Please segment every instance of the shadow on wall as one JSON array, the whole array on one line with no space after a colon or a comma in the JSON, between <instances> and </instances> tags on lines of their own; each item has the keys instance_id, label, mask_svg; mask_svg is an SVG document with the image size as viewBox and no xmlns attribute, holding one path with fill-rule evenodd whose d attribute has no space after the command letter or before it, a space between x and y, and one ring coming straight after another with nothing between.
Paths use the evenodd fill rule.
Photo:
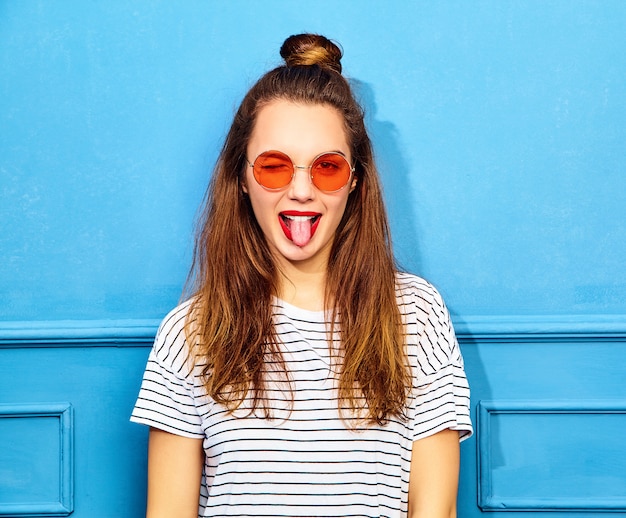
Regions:
<instances>
[{"instance_id":1,"label":"shadow on wall","mask_svg":"<svg viewBox=\"0 0 626 518\"><path fill-rule=\"evenodd\" d=\"M369 84L352 78L350 82L357 98L365 110L366 123L374 149L375 157L383 185L385 200L391 228L395 255L401 269L420 274L421 264L419 222L415 205L416 195L411 189L409 174L410 170L401 148L396 127L392 122L378 120L376 116L377 110L374 91Z\"/></svg>"},{"instance_id":2,"label":"shadow on wall","mask_svg":"<svg viewBox=\"0 0 626 518\"><path fill-rule=\"evenodd\" d=\"M418 274L424 274L423 247L422 235L417 202L421 193L412 188L410 174L420 169L414 164L411 168L404 154L396 126L391 122L378 120L374 91L369 84L356 80L351 80L352 87L366 112L366 120L375 151L375 156L383 184L386 204L392 230L394 249L400 268ZM492 389L484 365L479 342L468 329L468 325L457 312L451 310L455 326L459 325L460 329L459 340L471 389L471 403L472 421L477 432L476 406L479 401L485 399L492 399ZM477 499L477 482L476 477L479 453L476 432L461 449L463 469L461 473L459 491L459 502L463 502L465 506L473 506ZM498 452L501 446L494 437L494 447Z\"/></svg>"},{"instance_id":3,"label":"shadow on wall","mask_svg":"<svg viewBox=\"0 0 626 518\"><path fill-rule=\"evenodd\" d=\"M462 504L461 508L472 506L478 501L481 481L478 477L480 466L483 461L483 453L480 448L480 437L483 432L480 428L478 420L478 405L482 400L493 400L493 390L485 366L484 356L485 351L480 342L480 338L475 337L468 329L467 323L459 317L454 317L454 325L457 330L458 341L462 352L467 376L471 393L471 403L470 408L472 421L474 428L474 435L461 446L461 464L462 468L460 476L458 501ZM495 457L502 458L502 448L498 437L495 433L491 438L491 448Z\"/></svg>"}]
</instances>

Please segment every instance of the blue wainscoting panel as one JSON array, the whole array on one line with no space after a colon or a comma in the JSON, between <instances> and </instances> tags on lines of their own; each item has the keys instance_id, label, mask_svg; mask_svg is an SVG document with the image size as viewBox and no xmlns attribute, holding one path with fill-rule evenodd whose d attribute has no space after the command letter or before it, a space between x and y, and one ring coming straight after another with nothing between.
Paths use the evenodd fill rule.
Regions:
<instances>
[{"instance_id":1,"label":"blue wainscoting panel","mask_svg":"<svg viewBox=\"0 0 626 518\"><path fill-rule=\"evenodd\" d=\"M626 515L626 443L623 438L626 420L626 316L618 315L559 316L539 315L532 316L512 315L508 317L476 316L455 321L455 326L464 357L471 390L475 435L462 445L462 465L459 496L459 515L465 518L477 518L484 515L514 517L568 518L572 516L595 518Z\"/></svg>"},{"instance_id":2,"label":"blue wainscoting panel","mask_svg":"<svg viewBox=\"0 0 626 518\"><path fill-rule=\"evenodd\" d=\"M505 510L516 511L626 511L626 456L624 452L623 432L626 427L626 401L512 401L481 401L478 406L479 477L478 482L480 508L485 511Z\"/></svg>"},{"instance_id":3,"label":"blue wainscoting panel","mask_svg":"<svg viewBox=\"0 0 626 518\"><path fill-rule=\"evenodd\" d=\"M148 354L156 329L147 322L100 321L96 322L33 322L29 324L9 323L0 326L0 505L0 516L70 516L77 518L137 518L145 514L147 428L128 422L138 390Z\"/></svg>"},{"instance_id":4,"label":"blue wainscoting panel","mask_svg":"<svg viewBox=\"0 0 626 518\"><path fill-rule=\"evenodd\" d=\"M33 516L67 516L73 512L73 457L73 411L69 403L34 405L0 405L0 436L2 443L0 450L0 516L12 517Z\"/></svg>"},{"instance_id":5,"label":"blue wainscoting panel","mask_svg":"<svg viewBox=\"0 0 626 518\"><path fill-rule=\"evenodd\" d=\"M623 394L626 375L626 319L617 316L586 319L536 317L501 319L479 317L456 323L472 391L473 414L476 419L476 436L463 443L459 501L460 514L467 518L476 518L487 512L533 511L551 518L562 518L576 509L589 518L605 511L624 512L626 489L626 448L620 434L626 427L626 401ZM138 518L145 509L147 429L128 421L157 324L152 320L103 321L16 322L0 324L0 405L0 444L9 446L0 452L0 502L5 516L27 516L35 510L62 515L72 508L66 495L72 495L71 487L52 497L53 489L71 479L61 477L60 451L69 452L74 459L73 518ZM60 429L65 430L73 414L74 447L60 446ZM51 474L44 484L28 489L27 475L38 478L44 470ZM16 508L28 490L28 507ZM50 502L62 502L65 508L51 507ZM63 466L69 466L70 458L63 456ZM73 436L63 431L63 442Z\"/></svg>"}]
</instances>

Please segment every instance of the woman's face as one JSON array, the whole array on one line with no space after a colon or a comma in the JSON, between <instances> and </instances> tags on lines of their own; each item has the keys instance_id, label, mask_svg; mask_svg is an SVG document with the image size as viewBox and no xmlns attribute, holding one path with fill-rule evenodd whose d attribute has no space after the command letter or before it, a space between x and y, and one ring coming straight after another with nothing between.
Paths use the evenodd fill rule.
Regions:
<instances>
[{"instance_id":1,"label":"woman's face","mask_svg":"<svg viewBox=\"0 0 626 518\"><path fill-rule=\"evenodd\" d=\"M286 261L292 264L297 263L301 266L308 265L325 270L336 230L342 218L349 194L356 184L356 179L352 176L347 186L336 192L329 193L321 191L311 183L308 169L297 169L290 184L279 190L268 190L256 182L252 167L247 166L243 188L248 195L256 218L276 259L282 264ZM352 159L344 128L343 118L337 110L327 105L315 104L297 104L284 100L276 100L262 107L259 112L247 148L247 159L251 164L259 154L271 150L280 151L288 155L296 166L309 166L316 156L325 152L341 152L352 164Z\"/></svg>"}]
</instances>

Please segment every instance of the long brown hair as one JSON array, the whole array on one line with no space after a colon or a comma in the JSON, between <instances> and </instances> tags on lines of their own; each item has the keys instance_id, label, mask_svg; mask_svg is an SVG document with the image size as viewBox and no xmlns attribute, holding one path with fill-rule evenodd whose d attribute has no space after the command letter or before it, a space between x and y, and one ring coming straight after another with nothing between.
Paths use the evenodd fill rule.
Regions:
<instances>
[{"instance_id":1,"label":"long brown hair","mask_svg":"<svg viewBox=\"0 0 626 518\"><path fill-rule=\"evenodd\" d=\"M341 367L338 385L339 407L352 409L351 417L364 418L372 422L384 423L392 416L402 416L411 382L410 370L406 359L401 319L395 296L395 267L388 225L370 140L365 129L363 113L341 71L341 49L323 36L305 34L289 37L280 49L286 64L266 73L248 92L237 111L215 168L199 222L188 290L194 296L186 330L195 360L203 365L204 382L208 396L234 410L251 393L252 409L265 408L265 417L271 417L266 400L266 371L270 363L284 367L272 318L272 297L278 295L278 270L264 236L254 216L249 200L242 190L247 146L259 109L271 101L279 99L300 103L332 106L343 116L348 143L358 179L335 235L328 264L325 297L326 307L332 307L332 321L336 322L341 344Z\"/></svg>"}]
</instances>

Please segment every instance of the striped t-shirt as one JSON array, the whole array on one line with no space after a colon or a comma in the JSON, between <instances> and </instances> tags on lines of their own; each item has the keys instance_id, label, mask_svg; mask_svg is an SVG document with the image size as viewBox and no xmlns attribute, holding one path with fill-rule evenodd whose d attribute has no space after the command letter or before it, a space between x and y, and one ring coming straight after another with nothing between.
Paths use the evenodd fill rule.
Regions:
<instances>
[{"instance_id":1,"label":"striped t-shirt","mask_svg":"<svg viewBox=\"0 0 626 518\"><path fill-rule=\"evenodd\" d=\"M406 419L393 418L385 425L362 425L355 429L346 426L339 413L336 386L338 368L329 350L327 313L304 310L278 300L274 303L274 319L283 357L291 379L291 392L276 384L266 392L274 419L248 415L249 401L233 414L209 398L203 388L200 372L203 365L188 366L184 326L190 303L184 303L172 311L162 323L148 361L140 393L131 419L178 435L204 440L205 460L198 516L314 517L401 517L407 514L408 487L412 442L447 428L459 430L461 439L473 433L469 412L469 390L463 367L463 362L446 307L437 291L424 280L410 274L397 274L397 299L405 327L408 358L414 375L414 386L406 406Z\"/></svg>"}]
</instances>

